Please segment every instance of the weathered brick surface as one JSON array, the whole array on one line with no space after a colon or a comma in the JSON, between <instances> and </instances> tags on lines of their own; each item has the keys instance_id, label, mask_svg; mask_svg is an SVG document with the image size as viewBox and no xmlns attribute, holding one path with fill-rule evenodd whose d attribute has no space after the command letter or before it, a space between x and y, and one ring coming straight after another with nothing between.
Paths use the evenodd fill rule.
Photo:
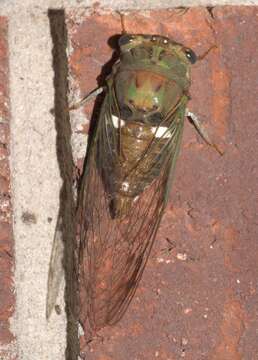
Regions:
<instances>
[{"instance_id":1,"label":"weathered brick surface","mask_svg":"<svg viewBox=\"0 0 258 360\"><path fill-rule=\"evenodd\" d=\"M12 210L11 201L10 178L9 156L10 154L10 130L9 123L10 117L8 80L9 82L7 32L8 26L6 18L0 17L0 359L13 359L15 355L13 345L14 337L10 330L10 325L9 321L14 311L15 301L13 280L14 262L14 255L12 225Z\"/></svg>"},{"instance_id":2,"label":"weathered brick surface","mask_svg":"<svg viewBox=\"0 0 258 360\"><path fill-rule=\"evenodd\" d=\"M258 7L221 7L213 9L212 15L204 8L193 8L183 14L176 11L159 11L128 13L126 17L126 31L137 33L156 33L166 35L193 48L197 54L203 54L211 45L218 45L206 58L193 66L190 109L201 118L212 137L224 151L224 156L220 156L203 142L190 124L186 123L183 142L170 201L164 216L151 257L136 295L125 316L119 324L102 332L103 340L95 339L85 351L87 359L102 360L139 359L159 359L174 360L183 357L194 360L206 359L227 360L252 360L258 358L257 328L258 324L258 296L257 292L258 264L257 222L258 206L257 198L258 188L257 142L258 136L257 108L258 90L257 84L258 54L257 40L258 36ZM97 85L97 78L101 72L102 65L110 60L112 52L107 43L109 37L122 31L118 14L91 13L86 15L70 12L67 19L68 29L73 47L70 59L70 71L82 94L86 93ZM88 104L85 111L89 118L92 107ZM167 238L174 246L169 250Z\"/></svg>"}]
</instances>

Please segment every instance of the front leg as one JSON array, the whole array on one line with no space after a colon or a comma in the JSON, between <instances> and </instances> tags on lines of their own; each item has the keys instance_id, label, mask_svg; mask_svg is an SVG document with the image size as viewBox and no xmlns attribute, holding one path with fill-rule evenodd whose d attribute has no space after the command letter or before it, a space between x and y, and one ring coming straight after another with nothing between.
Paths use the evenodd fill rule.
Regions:
<instances>
[{"instance_id":1,"label":"front leg","mask_svg":"<svg viewBox=\"0 0 258 360\"><path fill-rule=\"evenodd\" d=\"M202 124L199 120L197 116L193 113L186 109L186 111L185 115L189 120L195 127L198 132L204 140L208 145L213 147L221 156L224 154L218 147L215 143L211 141L209 136L207 132Z\"/></svg>"},{"instance_id":2,"label":"front leg","mask_svg":"<svg viewBox=\"0 0 258 360\"><path fill-rule=\"evenodd\" d=\"M70 106L69 107L69 111L77 109L82 106L87 102L96 97L104 91L104 87L100 87L95 89L85 96L78 102Z\"/></svg>"}]
</instances>

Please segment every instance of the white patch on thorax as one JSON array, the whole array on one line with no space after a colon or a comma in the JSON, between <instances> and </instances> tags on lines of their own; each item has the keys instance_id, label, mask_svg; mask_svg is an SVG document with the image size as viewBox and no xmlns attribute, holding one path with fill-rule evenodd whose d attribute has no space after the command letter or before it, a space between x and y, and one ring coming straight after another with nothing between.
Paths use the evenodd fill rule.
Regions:
<instances>
[{"instance_id":1,"label":"white patch on thorax","mask_svg":"<svg viewBox=\"0 0 258 360\"><path fill-rule=\"evenodd\" d=\"M157 127L151 127L151 131L154 135L155 133L155 138L168 138L172 137L172 135L170 131L168 131L168 127L159 126ZM119 122L120 120L120 125L121 127L125 126L125 121L122 119L120 119L116 116L112 114L112 121L115 128L118 129L119 127ZM140 125L139 130L141 133L144 129L144 127Z\"/></svg>"},{"instance_id":2,"label":"white patch on thorax","mask_svg":"<svg viewBox=\"0 0 258 360\"><path fill-rule=\"evenodd\" d=\"M120 125L122 128L125 124L125 121L123 119L119 119L117 116L113 115L112 116L112 121L115 128L119 128L119 122L120 120Z\"/></svg>"},{"instance_id":3,"label":"white patch on thorax","mask_svg":"<svg viewBox=\"0 0 258 360\"><path fill-rule=\"evenodd\" d=\"M160 126L158 127L152 127L151 130L154 135L155 133L155 138L162 138L160 137L166 138L170 138L172 135L170 131L168 131L168 127L164 127Z\"/></svg>"},{"instance_id":4,"label":"white patch on thorax","mask_svg":"<svg viewBox=\"0 0 258 360\"><path fill-rule=\"evenodd\" d=\"M127 182L123 182L122 185L122 189L123 191L127 191L129 187L129 183Z\"/></svg>"}]
</instances>

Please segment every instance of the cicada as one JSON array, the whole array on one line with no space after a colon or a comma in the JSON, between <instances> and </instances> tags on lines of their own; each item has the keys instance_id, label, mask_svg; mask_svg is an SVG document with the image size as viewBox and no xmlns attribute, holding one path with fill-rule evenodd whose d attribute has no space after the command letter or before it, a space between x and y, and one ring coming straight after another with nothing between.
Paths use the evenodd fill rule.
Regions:
<instances>
[{"instance_id":1,"label":"cicada","mask_svg":"<svg viewBox=\"0 0 258 360\"><path fill-rule=\"evenodd\" d=\"M96 128L90 142L79 202L80 246L79 266L80 278L80 298L81 306L86 306L87 319L82 319L82 323L89 322L91 329L97 330L107 325L113 325L121 319L134 295L151 251L155 237L167 203L182 138L187 103L189 99L190 75L191 66L198 58L191 49L164 36L140 34L122 34L119 40L120 58L113 66L111 74L107 77L104 89L105 94Z\"/></svg>"},{"instance_id":2,"label":"cicada","mask_svg":"<svg viewBox=\"0 0 258 360\"><path fill-rule=\"evenodd\" d=\"M82 324L88 324L90 328L94 332L108 325L113 325L121 319L134 295L151 251L152 246L168 200L182 137L185 118L189 113L186 107L189 100L190 76L191 66L198 58L191 49L164 36L140 34L122 34L119 39L120 56L113 66L111 73L106 79L105 86L89 94L84 100L88 101L103 91L104 96L98 120L89 142L85 171L82 178L78 204L77 220L79 227L78 265L80 304L85 309L80 312L86 316L80 319ZM47 318L54 307L60 276L61 262L57 260L61 244L59 226L55 238L50 266L48 287ZM213 145L196 117L191 113L192 121L208 144ZM60 227L63 219L59 219Z\"/></svg>"}]
</instances>

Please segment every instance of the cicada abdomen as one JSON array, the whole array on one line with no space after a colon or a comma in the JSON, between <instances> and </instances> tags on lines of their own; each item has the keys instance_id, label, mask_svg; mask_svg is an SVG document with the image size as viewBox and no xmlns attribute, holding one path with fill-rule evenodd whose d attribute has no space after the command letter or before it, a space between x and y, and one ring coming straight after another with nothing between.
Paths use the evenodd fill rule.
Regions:
<instances>
[{"instance_id":1,"label":"cicada abdomen","mask_svg":"<svg viewBox=\"0 0 258 360\"><path fill-rule=\"evenodd\" d=\"M114 324L122 317L134 294L144 269L167 201L181 140L190 81L190 66L197 59L193 51L165 37L157 35L134 35L124 34L119 40L120 58L112 68L112 72L106 80L106 91L97 125L90 146L79 201L80 245L80 296L81 306L86 306L86 316L81 320L83 324L88 323L92 329L97 330L105 326Z\"/></svg>"}]
</instances>

